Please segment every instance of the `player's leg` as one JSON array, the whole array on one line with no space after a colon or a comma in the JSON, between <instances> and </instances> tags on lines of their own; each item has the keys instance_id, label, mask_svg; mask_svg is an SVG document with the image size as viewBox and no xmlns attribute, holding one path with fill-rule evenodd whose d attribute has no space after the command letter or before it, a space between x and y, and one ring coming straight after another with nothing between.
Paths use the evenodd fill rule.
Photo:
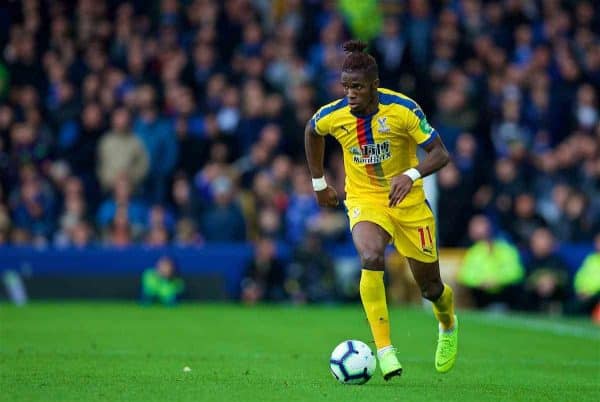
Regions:
<instances>
[{"instance_id":1,"label":"player's leg","mask_svg":"<svg viewBox=\"0 0 600 402\"><path fill-rule=\"evenodd\" d=\"M422 296L433 303L433 307L434 313L440 324L443 330L450 330L454 324L454 313L453 292L450 286L443 283L440 276L439 261L429 262L424 262L416 260L412 258L408 258L410 268L415 279L421 291Z\"/></svg>"},{"instance_id":2,"label":"player's leg","mask_svg":"<svg viewBox=\"0 0 600 402\"><path fill-rule=\"evenodd\" d=\"M400 253L407 257L411 270L424 298L432 301L434 313L439 322L438 346L436 352L436 369L440 372L447 372L453 367L457 352L457 339L458 327L454 311L453 293L451 288L443 283L440 276L436 238L436 226L433 214L427 203L423 203L414 206L393 211L394 218L397 223L394 244Z\"/></svg>"},{"instance_id":3,"label":"player's leg","mask_svg":"<svg viewBox=\"0 0 600 402\"><path fill-rule=\"evenodd\" d=\"M439 261L429 262L423 262L412 258L408 258L409 264L414 277L421 291L423 297L431 301L433 305L434 314L439 322L439 331L435 362L436 370L443 373L448 372L454 365L457 356L458 336L458 323L454 311L454 307L453 292L450 286L443 283L440 276Z\"/></svg>"},{"instance_id":4,"label":"player's leg","mask_svg":"<svg viewBox=\"0 0 600 402\"><path fill-rule=\"evenodd\" d=\"M373 222L362 221L353 225L352 235L355 246L360 256L362 267L360 283L360 294L362 302L376 345L381 369L386 380L401 374L402 368L397 359L395 350L391 344L389 316L387 305L383 278L384 270L385 249L390 240L390 235L381 227Z\"/></svg>"}]
</instances>

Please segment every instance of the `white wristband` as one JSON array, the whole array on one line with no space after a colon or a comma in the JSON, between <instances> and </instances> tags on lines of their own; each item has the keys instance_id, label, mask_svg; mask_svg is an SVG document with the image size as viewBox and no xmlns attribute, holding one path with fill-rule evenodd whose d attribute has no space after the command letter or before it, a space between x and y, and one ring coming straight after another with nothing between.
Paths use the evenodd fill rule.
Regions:
<instances>
[{"instance_id":1,"label":"white wristband","mask_svg":"<svg viewBox=\"0 0 600 402\"><path fill-rule=\"evenodd\" d=\"M327 188L328 186L324 177L325 176L318 178L312 178L312 184L314 191L321 191Z\"/></svg>"},{"instance_id":2,"label":"white wristband","mask_svg":"<svg viewBox=\"0 0 600 402\"><path fill-rule=\"evenodd\" d=\"M405 175L406 175L411 178L411 179L414 183L417 179L421 178L421 175L419 171L415 168L411 168L402 173Z\"/></svg>"}]
</instances>

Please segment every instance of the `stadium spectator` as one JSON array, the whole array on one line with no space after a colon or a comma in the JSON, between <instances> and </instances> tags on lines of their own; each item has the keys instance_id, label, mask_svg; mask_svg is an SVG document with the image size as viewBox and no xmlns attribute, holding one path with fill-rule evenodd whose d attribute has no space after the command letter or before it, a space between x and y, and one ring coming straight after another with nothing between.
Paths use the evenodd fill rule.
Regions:
<instances>
[{"instance_id":1,"label":"stadium spectator","mask_svg":"<svg viewBox=\"0 0 600 402\"><path fill-rule=\"evenodd\" d=\"M20 169L23 165L32 164L39 169L48 161L51 155L52 145L52 140L49 133L45 131L37 132L32 125L22 122L13 124L10 131L10 147L8 171L7 174L14 180L16 180Z\"/></svg>"},{"instance_id":2,"label":"stadium spectator","mask_svg":"<svg viewBox=\"0 0 600 402\"><path fill-rule=\"evenodd\" d=\"M254 304L263 300L278 301L284 300L287 296L284 288L285 274L285 268L282 262L276 257L276 245L274 241L267 237L261 237L255 242L254 255L252 259L248 264L244 278L241 284L241 298L244 303L250 304Z\"/></svg>"},{"instance_id":3,"label":"stadium spectator","mask_svg":"<svg viewBox=\"0 0 600 402\"><path fill-rule=\"evenodd\" d=\"M476 307L493 307L500 306L514 308L520 307L519 286L523 279L524 272L517 249L508 242L493 237L491 223L485 216L475 215L469 223L469 237L474 244L467 249L457 278L459 283L469 288Z\"/></svg>"},{"instance_id":4,"label":"stadium spectator","mask_svg":"<svg viewBox=\"0 0 600 402\"><path fill-rule=\"evenodd\" d=\"M82 241L84 236L80 232L83 228L80 224L85 223L88 218L88 208L86 200L82 181L76 177L68 177L65 181L63 188L63 208L58 219L59 227L54 236L54 244L64 247L74 245L75 241L76 233L79 245ZM91 229L88 224L87 230ZM83 241L84 245L88 241Z\"/></svg>"},{"instance_id":5,"label":"stadium spectator","mask_svg":"<svg viewBox=\"0 0 600 402\"><path fill-rule=\"evenodd\" d=\"M159 259L154 267L149 268L142 273L141 300L143 304L150 304L154 302L158 302L165 305L174 305L184 290L184 282L178 275L175 261L169 257L164 256Z\"/></svg>"},{"instance_id":6,"label":"stadium spectator","mask_svg":"<svg viewBox=\"0 0 600 402\"><path fill-rule=\"evenodd\" d=\"M317 217L319 213L318 205L313 193L310 177L305 167L297 167L294 171L292 179L293 181L293 191L286 214L286 224L287 230L286 237L289 242L293 244L300 243L307 229L309 222Z\"/></svg>"},{"instance_id":7,"label":"stadium spectator","mask_svg":"<svg viewBox=\"0 0 600 402\"><path fill-rule=\"evenodd\" d=\"M302 241L293 251L290 263L287 268L285 287L294 303L318 302L333 301L335 295L333 262L328 254L324 251L321 236L317 231L309 230Z\"/></svg>"},{"instance_id":8,"label":"stadium spectator","mask_svg":"<svg viewBox=\"0 0 600 402\"><path fill-rule=\"evenodd\" d=\"M600 234L595 235L594 251L588 255L576 273L574 282L575 300L570 308L570 312L582 314L590 314L600 303Z\"/></svg>"},{"instance_id":9,"label":"stadium spectator","mask_svg":"<svg viewBox=\"0 0 600 402\"><path fill-rule=\"evenodd\" d=\"M126 224L127 228L131 225L132 234L137 239L143 229L146 222L147 210L145 205L133 197L130 182L126 176L122 176L117 179L113 191L112 196L104 201L99 207L96 219L98 227L104 229L112 225L112 229L124 229L123 225Z\"/></svg>"},{"instance_id":10,"label":"stadium spectator","mask_svg":"<svg viewBox=\"0 0 600 402\"><path fill-rule=\"evenodd\" d=\"M536 229L547 226L547 224L543 218L536 212L535 205L535 197L530 193L521 193L514 198L513 210L510 216L510 223L508 227L508 230L514 243L519 247L525 249L528 245Z\"/></svg>"},{"instance_id":11,"label":"stadium spectator","mask_svg":"<svg viewBox=\"0 0 600 402\"><path fill-rule=\"evenodd\" d=\"M153 247L164 247L168 245L169 241L169 234L166 228L160 225L156 225L151 227L147 232L144 243L146 246Z\"/></svg>"},{"instance_id":12,"label":"stadium spectator","mask_svg":"<svg viewBox=\"0 0 600 402\"><path fill-rule=\"evenodd\" d=\"M105 129L105 123L104 114L99 103L89 103L84 107L80 118L68 121L63 126L59 132L59 143L57 149L58 157L65 160L67 162L71 172L75 172L79 177L83 179L87 193L96 197L98 196L97 191L96 169L97 163L97 145L100 138ZM114 149L115 153L119 151Z\"/></svg>"},{"instance_id":13,"label":"stadium spectator","mask_svg":"<svg viewBox=\"0 0 600 402\"><path fill-rule=\"evenodd\" d=\"M149 228L160 227L164 228L168 233L172 233L174 229L175 221L173 216L170 211L159 204L155 204L148 210L147 217L145 224L145 227Z\"/></svg>"},{"instance_id":14,"label":"stadium spectator","mask_svg":"<svg viewBox=\"0 0 600 402\"><path fill-rule=\"evenodd\" d=\"M589 241L595 234L600 232L600 220L597 219L597 212L590 208L590 204L586 195L578 191L574 191L570 193L565 202L565 209L560 221L561 230L564 234L565 240L576 242Z\"/></svg>"},{"instance_id":15,"label":"stadium spectator","mask_svg":"<svg viewBox=\"0 0 600 402\"><path fill-rule=\"evenodd\" d=\"M346 214L340 210L333 209L320 210L318 215L308 222L307 229L307 233L314 232L318 233L321 239L327 246L332 245L337 243L341 243L349 238L349 234L346 217Z\"/></svg>"},{"instance_id":16,"label":"stadium spectator","mask_svg":"<svg viewBox=\"0 0 600 402\"><path fill-rule=\"evenodd\" d=\"M172 209L177 220L188 219L196 223L198 222L201 211L201 205L192 188L190 183L185 175L179 174L175 176L172 186L171 194L172 202Z\"/></svg>"},{"instance_id":17,"label":"stadium spectator","mask_svg":"<svg viewBox=\"0 0 600 402\"><path fill-rule=\"evenodd\" d=\"M245 218L240 207L237 202L236 197L236 189L231 179L226 176L220 176L215 178L211 185L211 192L214 198L212 203L206 207L200 218L200 226L202 235L207 242L239 242L247 240Z\"/></svg>"},{"instance_id":18,"label":"stadium spectator","mask_svg":"<svg viewBox=\"0 0 600 402\"><path fill-rule=\"evenodd\" d=\"M525 191L526 185L523 176L519 174L517 163L510 159L503 158L496 161L495 165L494 192L492 202L491 209L499 222L501 227L508 231L511 224L513 216L512 215L514 200L517 195Z\"/></svg>"},{"instance_id":19,"label":"stadium spectator","mask_svg":"<svg viewBox=\"0 0 600 402\"><path fill-rule=\"evenodd\" d=\"M382 18L378 0L365 0L360 2L356 2L351 0L339 0L338 5L343 15L352 32L353 36L368 41L374 38L380 31Z\"/></svg>"},{"instance_id":20,"label":"stadium spectator","mask_svg":"<svg viewBox=\"0 0 600 402\"><path fill-rule=\"evenodd\" d=\"M137 111L133 126L133 131L142 141L149 156L150 166L144 185L144 198L150 202L155 203L164 202L167 189L167 181L177 162L177 145L176 138L173 134L173 127L159 112L155 88L145 83L135 93L135 104Z\"/></svg>"},{"instance_id":21,"label":"stadium spectator","mask_svg":"<svg viewBox=\"0 0 600 402\"><path fill-rule=\"evenodd\" d=\"M188 122L181 118L175 120L175 130L177 137L177 141L179 158L176 166L176 170L190 176L194 175L202 165L202 162L208 158L208 150L209 142L190 133Z\"/></svg>"},{"instance_id":22,"label":"stadium spectator","mask_svg":"<svg viewBox=\"0 0 600 402\"><path fill-rule=\"evenodd\" d=\"M555 238L547 228L538 228L533 231L529 242L530 246L531 258L526 265L527 275L525 288L527 292L527 298L526 307L534 310L557 314L563 311L565 303L569 296L570 280L567 265L557 253Z\"/></svg>"},{"instance_id":23,"label":"stadium spectator","mask_svg":"<svg viewBox=\"0 0 600 402\"><path fill-rule=\"evenodd\" d=\"M95 240L92 225L87 221L80 221L72 227L69 234L71 246L76 248L83 249L93 245Z\"/></svg>"},{"instance_id":24,"label":"stadium spectator","mask_svg":"<svg viewBox=\"0 0 600 402\"><path fill-rule=\"evenodd\" d=\"M438 228L438 232L440 245L448 247L454 247L466 244L467 229L463 223L468 221L471 217L473 213L472 209L468 207L472 193L471 189L459 170L454 163L448 163L437 175L437 179L439 191L437 209L439 216L445 216L439 221Z\"/></svg>"},{"instance_id":25,"label":"stadium spectator","mask_svg":"<svg viewBox=\"0 0 600 402\"><path fill-rule=\"evenodd\" d=\"M55 210L56 198L55 193L48 181L41 177L36 168L32 165L24 165L20 172L20 177L19 186L15 188L10 196L11 201L12 217L13 225L21 229L32 236L35 243L40 244L46 244L55 229Z\"/></svg>"},{"instance_id":26,"label":"stadium spectator","mask_svg":"<svg viewBox=\"0 0 600 402\"><path fill-rule=\"evenodd\" d=\"M176 222L175 235L173 240L176 245L181 247L192 246L198 246L203 244L203 240L198 232L197 225L195 221L191 219L187 218L183 218Z\"/></svg>"},{"instance_id":27,"label":"stadium spectator","mask_svg":"<svg viewBox=\"0 0 600 402\"><path fill-rule=\"evenodd\" d=\"M452 153L453 161L463 177L466 186L474 193L480 190L483 185L487 184L490 180L490 170L489 161L485 160L482 154L483 149L481 145L474 135L468 132L462 132L457 138L456 143L453 147L454 151ZM475 200L470 200L475 204Z\"/></svg>"},{"instance_id":28,"label":"stadium spectator","mask_svg":"<svg viewBox=\"0 0 600 402\"><path fill-rule=\"evenodd\" d=\"M119 108L114 111L112 115L112 130L104 134L101 139L98 146L98 178L102 187L106 191L112 191L118 178L125 175L128 179L135 190L145 177L148 171L148 155L142 143L132 132L130 126L130 116L128 110L124 108Z\"/></svg>"},{"instance_id":29,"label":"stadium spectator","mask_svg":"<svg viewBox=\"0 0 600 402\"><path fill-rule=\"evenodd\" d=\"M37 91L41 91L45 87L47 79L42 68L38 54L36 54L37 45L35 36L35 32L26 29L25 26L16 26L10 33L9 41L6 45L5 59L7 63L11 87L22 87L28 85L32 85Z\"/></svg>"},{"instance_id":30,"label":"stadium spectator","mask_svg":"<svg viewBox=\"0 0 600 402\"><path fill-rule=\"evenodd\" d=\"M402 34L400 22L396 17L390 16L384 19L381 32L373 41L373 55L378 62L381 86L388 88L397 86L398 80L397 71L407 72L409 65L407 61L407 45L406 40Z\"/></svg>"},{"instance_id":31,"label":"stadium spectator","mask_svg":"<svg viewBox=\"0 0 600 402\"><path fill-rule=\"evenodd\" d=\"M241 178L242 185L246 187L250 185L255 175L261 170L267 168L269 160L270 154L269 150L256 143L250 149L249 154L241 157L233 163L233 168Z\"/></svg>"},{"instance_id":32,"label":"stadium spectator","mask_svg":"<svg viewBox=\"0 0 600 402\"><path fill-rule=\"evenodd\" d=\"M50 124L54 130L58 131L58 140L60 145L65 149L76 138L73 131L72 126L81 112L81 106L77 98L76 89L70 81L62 80L56 83L50 83L47 106L52 115L49 119Z\"/></svg>"},{"instance_id":33,"label":"stadium spectator","mask_svg":"<svg viewBox=\"0 0 600 402\"><path fill-rule=\"evenodd\" d=\"M6 206L0 203L0 246L9 244L9 236L11 227L11 223L10 216L6 207Z\"/></svg>"},{"instance_id":34,"label":"stadium spectator","mask_svg":"<svg viewBox=\"0 0 600 402\"><path fill-rule=\"evenodd\" d=\"M454 145L461 132L467 131L471 131L475 128L476 120L476 112L473 107L468 102L467 96L465 92L464 83L459 85L449 86L441 90L436 99L437 107L437 111L433 116L432 121L439 130L444 133L450 148L450 152L454 151Z\"/></svg>"},{"instance_id":35,"label":"stadium spectator","mask_svg":"<svg viewBox=\"0 0 600 402\"><path fill-rule=\"evenodd\" d=\"M174 230L174 220L169 211L168 211L160 205L154 205L149 210L147 214L147 220L144 225L146 234L144 244L151 247L163 247L167 246Z\"/></svg>"},{"instance_id":36,"label":"stadium spectator","mask_svg":"<svg viewBox=\"0 0 600 402\"><path fill-rule=\"evenodd\" d=\"M260 209L256 217L257 225L257 234L264 236L269 236L275 238L280 239L284 238L284 226L281 215L277 209L272 206L268 206Z\"/></svg>"}]
</instances>

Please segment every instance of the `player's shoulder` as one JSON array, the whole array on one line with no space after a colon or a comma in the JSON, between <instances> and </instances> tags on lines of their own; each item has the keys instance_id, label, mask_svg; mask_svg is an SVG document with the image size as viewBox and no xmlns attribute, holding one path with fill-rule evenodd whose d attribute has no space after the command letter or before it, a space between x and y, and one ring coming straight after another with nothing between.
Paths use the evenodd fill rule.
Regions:
<instances>
[{"instance_id":1,"label":"player's shoulder","mask_svg":"<svg viewBox=\"0 0 600 402\"><path fill-rule=\"evenodd\" d=\"M348 101L346 97L338 99L327 104L319 108L313 117L313 121L317 122L322 119L328 117L332 117L336 112L341 111L348 105Z\"/></svg>"},{"instance_id":2,"label":"player's shoulder","mask_svg":"<svg viewBox=\"0 0 600 402\"><path fill-rule=\"evenodd\" d=\"M378 88L379 96L379 100L380 104L387 105L393 105L409 109L409 110L420 109L420 107L416 101L404 94L400 92L395 91L385 88Z\"/></svg>"}]
</instances>

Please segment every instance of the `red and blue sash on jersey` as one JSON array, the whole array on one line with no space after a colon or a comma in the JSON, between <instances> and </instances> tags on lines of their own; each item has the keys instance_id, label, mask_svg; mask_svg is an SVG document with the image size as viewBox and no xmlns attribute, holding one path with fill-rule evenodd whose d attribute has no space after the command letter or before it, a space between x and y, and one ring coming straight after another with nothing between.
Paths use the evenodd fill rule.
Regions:
<instances>
[{"instance_id":1,"label":"red and blue sash on jersey","mask_svg":"<svg viewBox=\"0 0 600 402\"><path fill-rule=\"evenodd\" d=\"M367 117L357 117L357 137L361 150L365 150L365 145L375 144L372 131L372 115ZM386 186L387 184L381 163L377 162L372 164L366 163L365 166L371 184L377 185ZM366 157L369 155L362 155Z\"/></svg>"}]
</instances>

